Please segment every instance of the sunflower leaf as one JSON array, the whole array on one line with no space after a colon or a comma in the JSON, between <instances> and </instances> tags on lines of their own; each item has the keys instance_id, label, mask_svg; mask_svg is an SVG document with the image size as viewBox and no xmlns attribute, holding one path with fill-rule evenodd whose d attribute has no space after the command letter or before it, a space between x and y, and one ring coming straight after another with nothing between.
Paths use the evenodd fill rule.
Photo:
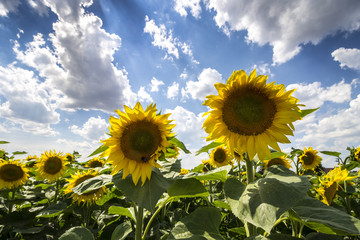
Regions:
<instances>
[{"instance_id":1,"label":"sunflower leaf","mask_svg":"<svg viewBox=\"0 0 360 240\"><path fill-rule=\"evenodd\" d=\"M308 115L312 113L313 112L317 111L320 107L313 109L308 109L300 110L299 115L303 118Z\"/></svg>"},{"instance_id":2,"label":"sunflower leaf","mask_svg":"<svg viewBox=\"0 0 360 240\"><path fill-rule=\"evenodd\" d=\"M119 206L110 206L108 210L108 214L115 214L121 216L126 216L130 218L135 221L134 217L133 216L128 208L126 208Z\"/></svg>"},{"instance_id":3,"label":"sunflower leaf","mask_svg":"<svg viewBox=\"0 0 360 240\"><path fill-rule=\"evenodd\" d=\"M44 209L40 212L38 213L36 217L49 218L57 216L64 211L67 207L67 206L64 202L60 202L60 203L52 205Z\"/></svg>"},{"instance_id":4,"label":"sunflower leaf","mask_svg":"<svg viewBox=\"0 0 360 240\"><path fill-rule=\"evenodd\" d=\"M125 239L128 234L132 232L132 228L130 223L128 222L123 222L123 223L117 226L113 232L111 236L111 240L120 240Z\"/></svg>"},{"instance_id":5,"label":"sunflower leaf","mask_svg":"<svg viewBox=\"0 0 360 240\"><path fill-rule=\"evenodd\" d=\"M65 232L65 233L60 236L59 240L95 240L94 236L93 235L90 230L84 227L77 226L79 227L75 227L71 228Z\"/></svg>"},{"instance_id":6,"label":"sunflower leaf","mask_svg":"<svg viewBox=\"0 0 360 240\"><path fill-rule=\"evenodd\" d=\"M227 175L232 168L232 166L228 165L227 165L209 171L207 172L191 172L181 177L184 178L195 178L199 180L218 180L224 182L226 181L227 177Z\"/></svg>"},{"instance_id":7,"label":"sunflower leaf","mask_svg":"<svg viewBox=\"0 0 360 240\"><path fill-rule=\"evenodd\" d=\"M23 151L16 151L11 154L16 155L28 154L26 153L28 152Z\"/></svg>"},{"instance_id":8,"label":"sunflower leaf","mask_svg":"<svg viewBox=\"0 0 360 240\"><path fill-rule=\"evenodd\" d=\"M202 153L208 153L209 151L210 150L214 148L223 144L224 143L216 142L211 142L211 143L205 146L204 146L196 152L195 156L196 154L196 156Z\"/></svg>"},{"instance_id":9,"label":"sunflower leaf","mask_svg":"<svg viewBox=\"0 0 360 240\"><path fill-rule=\"evenodd\" d=\"M93 156L101 153L108 149L108 146L101 145L101 146L97 148L94 152L89 155L88 157L92 157Z\"/></svg>"},{"instance_id":10,"label":"sunflower leaf","mask_svg":"<svg viewBox=\"0 0 360 240\"><path fill-rule=\"evenodd\" d=\"M4 141L0 141L0 144L6 144L11 142Z\"/></svg>"},{"instance_id":11,"label":"sunflower leaf","mask_svg":"<svg viewBox=\"0 0 360 240\"><path fill-rule=\"evenodd\" d=\"M320 153L331 156L340 157L341 153L340 152L330 151L320 151Z\"/></svg>"},{"instance_id":12,"label":"sunflower leaf","mask_svg":"<svg viewBox=\"0 0 360 240\"><path fill-rule=\"evenodd\" d=\"M183 151L188 154L191 153L186 147L183 142L182 142L175 137L172 137L169 141L178 147Z\"/></svg>"},{"instance_id":13,"label":"sunflower leaf","mask_svg":"<svg viewBox=\"0 0 360 240\"><path fill-rule=\"evenodd\" d=\"M206 197L210 194L209 193L204 186L199 180L192 178L188 179L177 179L175 182L167 191L170 197L184 198L193 197Z\"/></svg>"},{"instance_id":14,"label":"sunflower leaf","mask_svg":"<svg viewBox=\"0 0 360 240\"><path fill-rule=\"evenodd\" d=\"M88 192L99 189L100 188L111 183L112 179L112 175L108 174L101 174L101 175L88 179L83 182L82 182L76 186L72 189L73 192L80 195L85 193Z\"/></svg>"}]
</instances>

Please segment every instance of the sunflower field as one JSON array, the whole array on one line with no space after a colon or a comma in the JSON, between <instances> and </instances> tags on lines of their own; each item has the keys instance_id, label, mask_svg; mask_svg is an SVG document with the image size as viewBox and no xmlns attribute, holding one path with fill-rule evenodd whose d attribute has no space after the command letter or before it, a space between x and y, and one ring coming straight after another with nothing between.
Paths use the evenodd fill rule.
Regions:
<instances>
[{"instance_id":1,"label":"sunflower field","mask_svg":"<svg viewBox=\"0 0 360 240\"><path fill-rule=\"evenodd\" d=\"M242 70L233 72L226 84L218 83L214 85L219 95L208 95L203 105L208 106L203 127L209 142L194 154L208 153L208 158L192 169L181 168L180 152L191 153L173 130L177 121L169 120L170 114L161 114L153 103L145 108L138 102L133 109L124 105L124 111L116 110L117 117L110 116L108 138L100 141L101 145L89 156L87 162L79 162L79 152L65 153L50 149L38 156L19 151L11 153L6 152L7 140L0 141L4 149L0 149L0 239L58 239L62 240L79 239L89 240L94 239L144 239L222 239L285 240L300 239L315 240L360 239L360 182L359 178L360 148L348 147L348 156L341 158L339 152L321 151L308 146L285 153L279 148L279 143L290 143L288 136L294 134L294 122L299 121L318 109L299 109L305 107L291 94L296 90L286 91L283 84L267 83L267 76L256 74L255 70L248 75ZM320 153L335 159L337 164L331 169L323 168Z\"/></svg>"}]
</instances>

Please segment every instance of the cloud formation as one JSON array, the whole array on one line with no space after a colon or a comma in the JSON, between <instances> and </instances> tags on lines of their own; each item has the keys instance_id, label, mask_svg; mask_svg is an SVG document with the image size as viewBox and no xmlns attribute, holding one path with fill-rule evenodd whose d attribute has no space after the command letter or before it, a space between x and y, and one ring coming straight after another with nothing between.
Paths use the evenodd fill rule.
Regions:
<instances>
[{"instance_id":1,"label":"cloud formation","mask_svg":"<svg viewBox=\"0 0 360 240\"><path fill-rule=\"evenodd\" d=\"M167 93L167 98L171 99L175 99L178 95L179 91L179 84L177 82L173 82L168 88Z\"/></svg>"},{"instance_id":2,"label":"cloud formation","mask_svg":"<svg viewBox=\"0 0 360 240\"><path fill-rule=\"evenodd\" d=\"M163 81L159 80L154 77L151 79L151 83L149 84L150 88L150 92L158 92L159 90L159 88L160 86L166 84Z\"/></svg>"},{"instance_id":3,"label":"cloud formation","mask_svg":"<svg viewBox=\"0 0 360 240\"><path fill-rule=\"evenodd\" d=\"M98 116L97 118L94 117L90 117L87 122L86 122L81 126L71 125L70 129L72 132L81 136L88 140L99 142L101 138L102 139L105 139L107 135L105 135L105 130L107 129L108 125L105 120Z\"/></svg>"},{"instance_id":4,"label":"cloud formation","mask_svg":"<svg viewBox=\"0 0 360 240\"><path fill-rule=\"evenodd\" d=\"M360 49L354 48L345 48L341 47L343 48L339 48L332 52L331 54L334 60L339 62L341 68L346 68L346 67L357 70L360 70Z\"/></svg>"},{"instance_id":5,"label":"cloud formation","mask_svg":"<svg viewBox=\"0 0 360 240\"><path fill-rule=\"evenodd\" d=\"M180 14L181 16L185 16L186 17L188 15L187 10L188 8L190 11L192 16L198 19L199 17L200 19L201 10L200 1L202 0L175 0L174 10Z\"/></svg>"}]
</instances>

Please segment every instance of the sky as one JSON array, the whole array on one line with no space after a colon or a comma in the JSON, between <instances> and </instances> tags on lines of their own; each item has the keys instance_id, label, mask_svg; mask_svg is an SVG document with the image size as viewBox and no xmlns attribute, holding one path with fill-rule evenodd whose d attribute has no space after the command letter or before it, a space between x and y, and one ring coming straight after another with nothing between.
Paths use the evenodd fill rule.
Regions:
<instances>
[{"instance_id":1,"label":"sky","mask_svg":"<svg viewBox=\"0 0 360 240\"><path fill-rule=\"evenodd\" d=\"M296 89L293 95L306 105L303 109L321 107L318 111L295 123L294 136L289 137L291 144L281 144L282 151L287 152L294 148L314 147L317 151L338 151L343 159L348 155L347 147L359 147L360 140L360 0L297 1L269 0L148 0L0 0L0 140L11 142L0 146L9 152L24 151L31 155L40 155L46 151L53 150L64 153L78 151L82 156L79 161L88 160L87 156L101 145L100 139L106 139L110 115L117 116L113 110L123 110L124 105L133 107L138 100L144 107L154 102L161 113L171 113L170 117L176 125L174 132L193 154L180 154L183 168L192 168L208 157L207 153L195 157L195 152L206 144L206 132L202 129L203 113L209 109L202 105L206 96L217 92L213 85L217 82L225 83L234 70L245 70L248 74L255 68L258 74L268 75L268 81L286 85L287 90ZM333 157L320 154L324 166L333 167L335 162Z\"/></svg>"}]
</instances>

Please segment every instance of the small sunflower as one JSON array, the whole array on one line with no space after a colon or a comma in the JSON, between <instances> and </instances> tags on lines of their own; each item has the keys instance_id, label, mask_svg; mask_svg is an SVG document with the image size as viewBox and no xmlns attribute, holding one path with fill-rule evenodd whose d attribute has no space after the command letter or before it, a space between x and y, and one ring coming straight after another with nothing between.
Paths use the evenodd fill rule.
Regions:
<instances>
[{"instance_id":1,"label":"small sunflower","mask_svg":"<svg viewBox=\"0 0 360 240\"><path fill-rule=\"evenodd\" d=\"M172 144L170 146L166 148L166 153L165 157L168 158L177 158L179 155L180 150L176 145Z\"/></svg>"},{"instance_id":2,"label":"small sunflower","mask_svg":"<svg viewBox=\"0 0 360 240\"><path fill-rule=\"evenodd\" d=\"M52 182L60 178L63 174L65 170L66 165L68 164L66 160L66 157L61 153L57 153L54 151L50 150L50 152L45 151L45 153L40 155L41 156L36 166L41 177L48 180L50 181L48 182Z\"/></svg>"},{"instance_id":3,"label":"small sunflower","mask_svg":"<svg viewBox=\"0 0 360 240\"><path fill-rule=\"evenodd\" d=\"M322 176L319 180L321 184L321 186L320 187L315 189L319 194L321 198L321 201L328 205L331 205L332 201L335 199L339 184L345 181L348 181L353 179L357 177L358 176L349 176L349 173L347 169L341 170L341 164L340 166L329 171L326 175Z\"/></svg>"},{"instance_id":4,"label":"small sunflower","mask_svg":"<svg viewBox=\"0 0 360 240\"><path fill-rule=\"evenodd\" d=\"M212 169L212 164L211 166L210 160L202 160L203 168L201 171L202 172L207 172Z\"/></svg>"},{"instance_id":5,"label":"small sunflower","mask_svg":"<svg viewBox=\"0 0 360 240\"><path fill-rule=\"evenodd\" d=\"M72 189L81 183L98 175L98 172L93 170L87 170L87 171L80 173L79 170L76 174L72 175L71 174L71 179L67 179L68 183L64 191L65 194L72 193L71 197L73 198L73 202L77 202L79 205L83 202L84 204L89 205L93 204L99 199L103 196L106 191L106 187L104 186L82 194L80 195L76 193L74 193Z\"/></svg>"},{"instance_id":6,"label":"small sunflower","mask_svg":"<svg viewBox=\"0 0 360 240\"><path fill-rule=\"evenodd\" d=\"M18 161L20 160L10 160L8 161L1 161L0 164L0 189L8 188L8 189L17 187L24 184L27 181L28 177L28 170L24 167L25 166Z\"/></svg>"},{"instance_id":7,"label":"small sunflower","mask_svg":"<svg viewBox=\"0 0 360 240\"><path fill-rule=\"evenodd\" d=\"M231 157L230 151L223 146L218 146L212 150L210 154L210 158L209 163L214 167L219 167L227 165L231 165L233 164L232 159L232 155Z\"/></svg>"},{"instance_id":8,"label":"small sunflower","mask_svg":"<svg viewBox=\"0 0 360 240\"><path fill-rule=\"evenodd\" d=\"M181 168L181 170L179 174L180 175L185 175L189 173L189 170L187 169Z\"/></svg>"},{"instance_id":9,"label":"small sunflower","mask_svg":"<svg viewBox=\"0 0 360 240\"><path fill-rule=\"evenodd\" d=\"M74 161L74 155L70 153L66 153L66 155L65 156L68 162L71 163Z\"/></svg>"},{"instance_id":10,"label":"small sunflower","mask_svg":"<svg viewBox=\"0 0 360 240\"><path fill-rule=\"evenodd\" d=\"M99 167L103 167L105 165L105 161L100 157L95 157L93 158L86 163L86 167L93 168Z\"/></svg>"},{"instance_id":11,"label":"small sunflower","mask_svg":"<svg viewBox=\"0 0 360 240\"><path fill-rule=\"evenodd\" d=\"M304 150L303 154L299 156L299 160L302 164L302 167L306 170L313 170L318 166L320 165L321 161L321 157L317 155L318 151L313 149L312 147L307 148L309 149L304 148Z\"/></svg>"},{"instance_id":12,"label":"small sunflower","mask_svg":"<svg viewBox=\"0 0 360 240\"><path fill-rule=\"evenodd\" d=\"M264 161L265 165L265 169L266 169L271 166L276 165L280 165L284 166L289 169L291 168L291 164L289 158L288 160L286 155L284 155L276 158L273 158L269 160L266 160Z\"/></svg>"},{"instance_id":13,"label":"small sunflower","mask_svg":"<svg viewBox=\"0 0 360 240\"><path fill-rule=\"evenodd\" d=\"M26 166L30 168L32 168L35 164L37 160L38 162L38 157L35 155L32 156L30 155L29 154L25 160Z\"/></svg>"},{"instance_id":14,"label":"small sunflower","mask_svg":"<svg viewBox=\"0 0 360 240\"><path fill-rule=\"evenodd\" d=\"M354 151L354 156L356 160L360 162L360 147L356 148L355 153Z\"/></svg>"},{"instance_id":15,"label":"small sunflower","mask_svg":"<svg viewBox=\"0 0 360 240\"><path fill-rule=\"evenodd\" d=\"M111 137L101 142L109 148L101 155L103 157L108 156L107 161L113 165L113 175L123 169L123 179L131 173L134 184L137 185L140 176L143 185L147 179L151 179L152 167L162 167L156 161L166 150L171 144L167 139L175 134L171 132L175 125L170 123L173 121L167 119L171 114L157 115L156 105L150 104L144 111L139 101L133 109L124 106L126 112L116 111L120 118L110 117L109 121L111 126L109 128Z\"/></svg>"},{"instance_id":16,"label":"small sunflower","mask_svg":"<svg viewBox=\"0 0 360 240\"><path fill-rule=\"evenodd\" d=\"M269 146L279 151L281 150L277 143L291 143L285 135L293 135L294 126L293 122L300 119L298 100L290 95L296 90L286 91L284 85L275 85L274 82L266 84L267 76L261 75L257 76L255 69L249 76L242 70L240 71L235 71L228 79L226 84L216 83L214 87L218 90L218 95L209 95L203 104L210 107L212 110L203 114L208 116L203 125L204 130L209 134L206 140L215 140L226 143L231 153L235 151L240 155L246 152L251 160L257 153L261 160L270 159L270 151Z\"/></svg>"}]
</instances>

